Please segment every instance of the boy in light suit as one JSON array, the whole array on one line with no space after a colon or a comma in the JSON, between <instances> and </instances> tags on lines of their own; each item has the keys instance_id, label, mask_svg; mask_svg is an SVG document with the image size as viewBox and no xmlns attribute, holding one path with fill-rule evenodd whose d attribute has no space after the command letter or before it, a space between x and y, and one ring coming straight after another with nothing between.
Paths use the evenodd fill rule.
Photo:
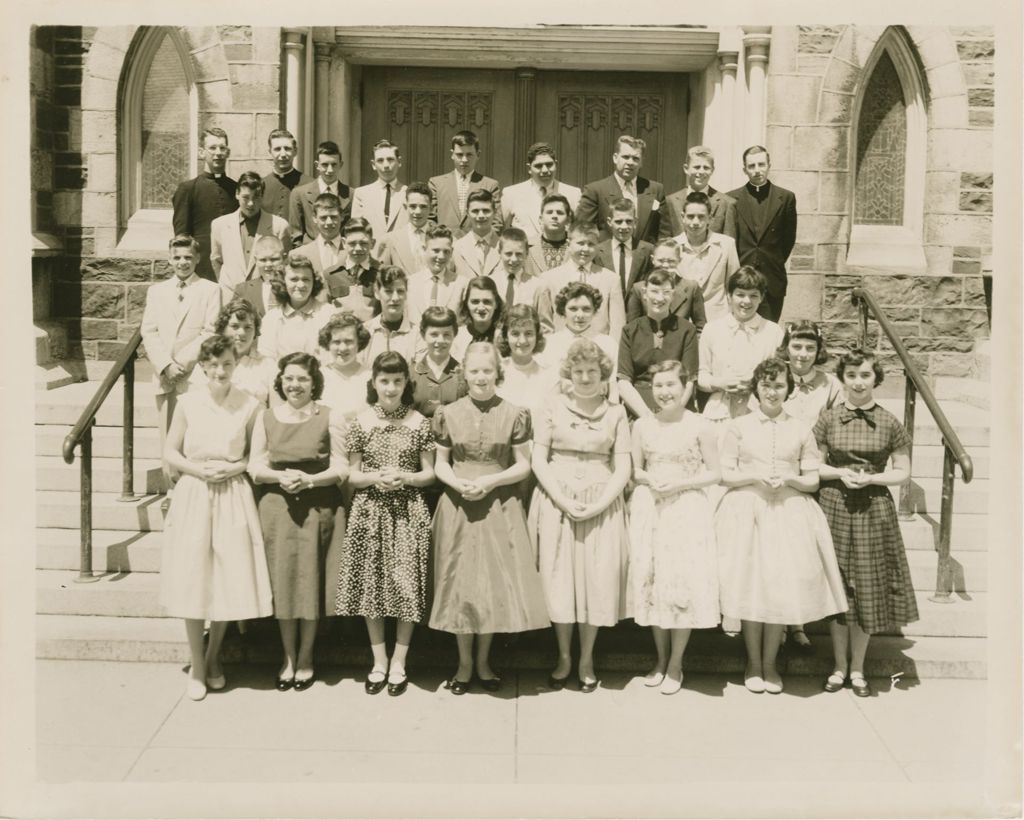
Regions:
<instances>
[{"instance_id":1,"label":"boy in light suit","mask_svg":"<svg viewBox=\"0 0 1024 820\"><path fill-rule=\"evenodd\" d=\"M406 188L405 203L408 220L405 224L400 225L383 237L378 246L381 267L394 266L400 267L407 275L420 269L426 264L425 241L426 231L430 224L431 192L428 186L421 182L413 182Z\"/></svg>"},{"instance_id":2,"label":"boy in light suit","mask_svg":"<svg viewBox=\"0 0 1024 820\"><path fill-rule=\"evenodd\" d=\"M462 277L471 278L479 276L490 276L498 266L499 260L497 248L498 234L493 227L493 197L488 190L478 190L470 193L467 199L467 210L471 223L471 231L454 242L452 259L456 273Z\"/></svg>"},{"instance_id":3,"label":"boy in light suit","mask_svg":"<svg viewBox=\"0 0 1024 820\"><path fill-rule=\"evenodd\" d=\"M370 164L377 175L376 181L354 189L352 199L351 218L361 217L367 220L375 236L381 238L388 232L405 223L408 219L405 208L405 197L407 186L398 180L398 173L402 166L400 149L385 138L373 145L373 157Z\"/></svg>"},{"instance_id":4,"label":"boy in light suit","mask_svg":"<svg viewBox=\"0 0 1024 820\"><path fill-rule=\"evenodd\" d=\"M454 170L450 173L430 178L429 184L432 196L432 214L435 221L448 226L455 237L462 237L469 229L469 219L467 207L468 196L473 190L486 189L492 193L495 213L493 219L495 230L500 231L502 226L500 198L502 189L497 181L480 173L475 170L480 154L480 146L476 133L466 130L454 135L451 142Z\"/></svg>"},{"instance_id":5,"label":"boy in light suit","mask_svg":"<svg viewBox=\"0 0 1024 820\"><path fill-rule=\"evenodd\" d=\"M468 278L456 274L452 269L451 262L453 247L451 231L445 225L434 225L426 230L426 267L408 277L406 313L413 325L418 328L423 313L427 307L439 305L458 312Z\"/></svg>"},{"instance_id":6,"label":"boy in light suit","mask_svg":"<svg viewBox=\"0 0 1024 820\"><path fill-rule=\"evenodd\" d=\"M529 180L502 189L502 209L505 227L518 227L526 233L529 241L534 244L541 234L542 226L540 217L542 204L546 197L553 194L562 194L566 199L570 212L577 207L582 191L556 178L557 164L554 148L549 143L537 142L528 149L526 160Z\"/></svg>"},{"instance_id":7,"label":"boy in light suit","mask_svg":"<svg viewBox=\"0 0 1024 820\"><path fill-rule=\"evenodd\" d=\"M140 329L147 357L153 365L161 449L162 453L170 420L174 411L177 395L187 391L189 375L196 363L201 342L213 334L221 306L221 289L214 283L199 277L196 272L200 251L198 242L189 235L177 235L169 242L169 263L174 274L166 280L153 284L148 290ZM172 481L171 473L165 462L162 467L166 490L170 489Z\"/></svg>"}]
</instances>

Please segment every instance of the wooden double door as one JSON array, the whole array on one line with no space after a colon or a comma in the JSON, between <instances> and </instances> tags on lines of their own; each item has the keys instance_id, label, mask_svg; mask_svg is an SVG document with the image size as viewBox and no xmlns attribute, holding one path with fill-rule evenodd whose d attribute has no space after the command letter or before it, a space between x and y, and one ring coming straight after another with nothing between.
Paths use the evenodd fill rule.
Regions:
<instances>
[{"instance_id":1,"label":"wooden double door","mask_svg":"<svg viewBox=\"0 0 1024 820\"><path fill-rule=\"evenodd\" d=\"M642 175L663 182L669 192L684 187L682 165L687 146L688 75L676 73L530 71L528 75L512 70L399 68L366 66L363 70L361 153L364 158L354 183L363 185L374 179L369 160L374 142L385 137L400 147L403 159L402 180L422 180L451 170L450 139L455 132L466 129L476 132L483 148L478 170L507 186L526 179L525 149L535 140L553 143L558 154L559 178L578 187L612 173L611 157L619 134L632 134L647 142Z\"/></svg>"}]
</instances>

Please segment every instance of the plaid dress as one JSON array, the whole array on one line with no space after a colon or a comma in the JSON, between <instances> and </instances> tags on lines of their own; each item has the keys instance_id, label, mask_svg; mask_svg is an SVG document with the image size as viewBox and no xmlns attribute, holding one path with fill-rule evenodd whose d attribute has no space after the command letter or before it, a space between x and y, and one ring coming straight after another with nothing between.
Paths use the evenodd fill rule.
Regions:
<instances>
[{"instance_id":1,"label":"plaid dress","mask_svg":"<svg viewBox=\"0 0 1024 820\"><path fill-rule=\"evenodd\" d=\"M918 619L918 612L895 506L889 487L872 485L858 489L849 489L839 480L821 482L819 501L831 529L837 558L850 607L840 621L853 618L866 633L890 632ZM890 413L876 404L866 409L851 409L841 402L823 411L812 431L819 446L827 454L826 463L837 468L850 467L872 473L883 472L892 452L910 446L911 440L901 423Z\"/></svg>"}]
</instances>

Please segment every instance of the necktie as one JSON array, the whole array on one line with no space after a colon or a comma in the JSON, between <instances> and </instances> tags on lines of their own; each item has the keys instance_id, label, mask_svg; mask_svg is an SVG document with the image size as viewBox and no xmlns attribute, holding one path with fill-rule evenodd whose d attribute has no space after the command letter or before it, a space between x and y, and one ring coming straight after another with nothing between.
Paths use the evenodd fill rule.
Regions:
<instances>
[{"instance_id":1,"label":"necktie","mask_svg":"<svg viewBox=\"0 0 1024 820\"><path fill-rule=\"evenodd\" d=\"M386 191L384 205L384 220L386 224L389 220L391 201L391 196L392 192L390 183L386 183Z\"/></svg>"},{"instance_id":2,"label":"necktie","mask_svg":"<svg viewBox=\"0 0 1024 820\"><path fill-rule=\"evenodd\" d=\"M430 300L431 307L437 304L439 289L439 275L432 275L432 284Z\"/></svg>"},{"instance_id":3,"label":"necktie","mask_svg":"<svg viewBox=\"0 0 1024 820\"><path fill-rule=\"evenodd\" d=\"M486 259L489 248L489 243L485 240L477 240L477 246L480 262L480 270L482 275L486 263Z\"/></svg>"},{"instance_id":4,"label":"necktie","mask_svg":"<svg viewBox=\"0 0 1024 820\"><path fill-rule=\"evenodd\" d=\"M504 306L507 311L514 303L514 293L515 277L512 275L508 275L507 284L505 295L505 302Z\"/></svg>"},{"instance_id":5,"label":"necktie","mask_svg":"<svg viewBox=\"0 0 1024 820\"><path fill-rule=\"evenodd\" d=\"M184 290L187 284L184 280L179 279L177 283L178 293L177 297L179 302L184 302Z\"/></svg>"},{"instance_id":6,"label":"necktie","mask_svg":"<svg viewBox=\"0 0 1024 820\"><path fill-rule=\"evenodd\" d=\"M587 274L587 270L585 266L579 264L578 269L580 281L586 281Z\"/></svg>"},{"instance_id":7,"label":"necktie","mask_svg":"<svg viewBox=\"0 0 1024 820\"><path fill-rule=\"evenodd\" d=\"M547 189L544 185L540 187L540 192L542 201L547 195Z\"/></svg>"},{"instance_id":8,"label":"necktie","mask_svg":"<svg viewBox=\"0 0 1024 820\"><path fill-rule=\"evenodd\" d=\"M626 268L626 252L624 243L620 242L619 244L618 271L620 276L624 283L628 280L628 272Z\"/></svg>"}]
</instances>

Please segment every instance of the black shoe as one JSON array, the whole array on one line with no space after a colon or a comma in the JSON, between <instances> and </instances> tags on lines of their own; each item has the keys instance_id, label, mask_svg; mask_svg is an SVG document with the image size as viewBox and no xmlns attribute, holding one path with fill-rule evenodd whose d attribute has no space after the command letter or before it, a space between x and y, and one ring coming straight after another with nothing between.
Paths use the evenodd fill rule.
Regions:
<instances>
[{"instance_id":1,"label":"black shoe","mask_svg":"<svg viewBox=\"0 0 1024 820\"><path fill-rule=\"evenodd\" d=\"M471 681L461 681L453 677L453 678L446 681L445 688L450 690L453 695L463 695L469 691L471 683Z\"/></svg>"},{"instance_id":2,"label":"black shoe","mask_svg":"<svg viewBox=\"0 0 1024 820\"><path fill-rule=\"evenodd\" d=\"M371 681L368 676L364 684L364 688L367 694L371 695L375 695L381 692L387 685L387 678L386 674L382 672L377 672L382 676L380 681ZM371 670L371 675L374 674Z\"/></svg>"},{"instance_id":3,"label":"black shoe","mask_svg":"<svg viewBox=\"0 0 1024 820\"><path fill-rule=\"evenodd\" d=\"M279 677L276 682L276 690L284 692L292 688L295 684L294 678L281 678Z\"/></svg>"},{"instance_id":4,"label":"black shoe","mask_svg":"<svg viewBox=\"0 0 1024 820\"><path fill-rule=\"evenodd\" d=\"M388 695L391 696L399 696L405 692L408 684L408 678L406 674L401 681L393 683L389 681L387 685Z\"/></svg>"},{"instance_id":5,"label":"black shoe","mask_svg":"<svg viewBox=\"0 0 1024 820\"><path fill-rule=\"evenodd\" d=\"M594 680L589 682L585 682L580 678L579 683L581 692L586 693L592 693L599 687L599 680Z\"/></svg>"},{"instance_id":6,"label":"black shoe","mask_svg":"<svg viewBox=\"0 0 1024 820\"><path fill-rule=\"evenodd\" d=\"M568 679L568 675L561 678L555 677L554 674L550 674L547 681L548 688L554 691L559 691L565 688Z\"/></svg>"},{"instance_id":7,"label":"black shoe","mask_svg":"<svg viewBox=\"0 0 1024 820\"><path fill-rule=\"evenodd\" d=\"M500 677L496 677L487 679L479 678L479 680L483 689L489 692L495 692L499 691L502 685L502 681Z\"/></svg>"},{"instance_id":8,"label":"black shoe","mask_svg":"<svg viewBox=\"0 0 1024 820\"><path fill-rule=\"evenodd\" d=\"M304 691L310 688L316 680L316 674L315 673L306 679L296 679L294 682L294 687L295 691Z\"/></svg>"},{"instance_id":9,"label":"black shoe","mask_svg":"<svg viewBox=\"0 0 1024 820\"><path fill-rule=\"evenodd\" d=\"M849 680L850 687L855 695L859 697L870 697L873 693L871 685L863 675L859 674L851 674Z\"/></svg>"}]
</instances>

